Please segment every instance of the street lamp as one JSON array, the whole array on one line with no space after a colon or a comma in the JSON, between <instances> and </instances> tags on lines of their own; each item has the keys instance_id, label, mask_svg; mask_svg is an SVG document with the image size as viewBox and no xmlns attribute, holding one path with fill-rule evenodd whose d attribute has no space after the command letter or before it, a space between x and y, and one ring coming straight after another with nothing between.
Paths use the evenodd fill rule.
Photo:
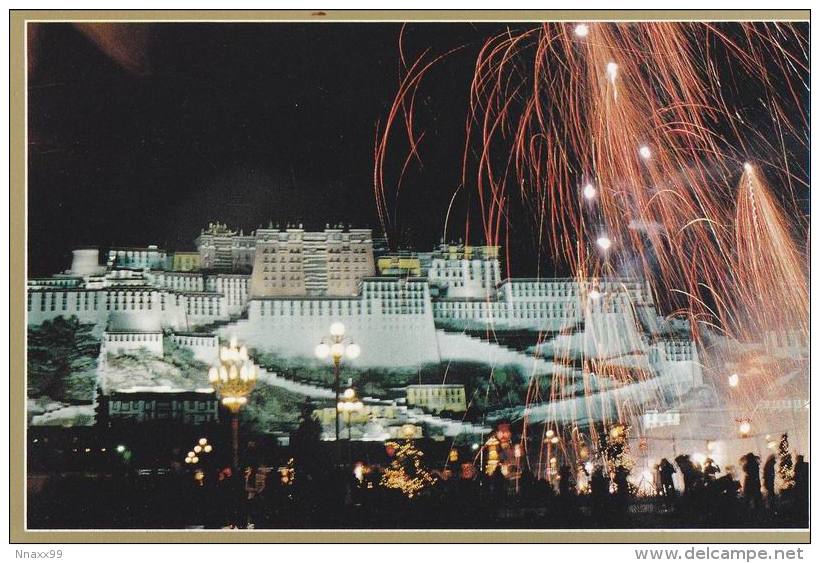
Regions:
<instances>
[{"instance_id":1,"label":"street lamp","mask_svg":"<svg viewBox=\"0 0 820 563\"><path fill-rule=\"evenodd\" d=\"M211 452L213 448L206 438L200 438L192 450L188 452L185 458L185 464L196 464L200 460L200 456Z\"/></svg>"},{"instance_id":2,"label":"street lamp","mask_svg":"<svg viewBox=\"0 0 820 563\"><path fill-rule=\"evenodd\" d=\"M342 396L342 400L337 402L337 413L341 412L345 413L346 421L348 432L348 441L349 465L352 460L351 454L352 448L351 441L351 416L353 412L358 412L364 408L363 402L359 401L353 388L347 388Z\"/></svg>"},{"instance_id":3,"label":"street lamp","mask_svg":"<svg viewBox=\"0 0 820 563\"><path fill-rule=\"evenodd\" d=\"M338 451L338 446L340 431L339 408L339 387L340 367L343 356L353 360L360 355L361 351L360 347L345 337L345 327L343 323L337 321L331 324L330 329L330 338L326 337L315 347L315 355L320 359L326 359L329 355L332 360L334 368L334 382L336 410L335 419L335 435Z\"/></svg>"},{"instance_id":4,"label":"street lamp","mask_svg":"<svg viewBox=\"0 0 820 563\"><path fill-rule=\"evenodd\" d=\"M550 484L552 481L552 474L554 471L552 460L555 459L552 454L552 448L560 443L560 439L555 430L551 429L546 429L544 442L547 446L547 458L546 479ZM539 465L541 462L539 457L539 459Z\"/></svg>"},{"instance_id":5,"label":"street lamp","mask_svg":"<svg viewBox=\"0 0 820 563\"><path fill-rule=\"evenodd\" d=\"M222 404L229 409L232 414L233 467L237 470L239 465L238 454L238 431L239 427L238 414L242 406L247 403L247 397L255 387L257 376L257 368L249 358L246 347L238 348L236 340L231 338L230 347L221 347L219 355L218 364L209 369L209 382L221 399Z\"/></svg>"},{"instance_id":6,"label":"street lamp","mask_svg":"<svg viewBox=\"0 0 820 563\"><path fill-rule=\"evenodd\" d=\"M749 419L739 419L739 433L742 438L747 438L751 431L751 423Z\"/></svg>"}]
</instances>

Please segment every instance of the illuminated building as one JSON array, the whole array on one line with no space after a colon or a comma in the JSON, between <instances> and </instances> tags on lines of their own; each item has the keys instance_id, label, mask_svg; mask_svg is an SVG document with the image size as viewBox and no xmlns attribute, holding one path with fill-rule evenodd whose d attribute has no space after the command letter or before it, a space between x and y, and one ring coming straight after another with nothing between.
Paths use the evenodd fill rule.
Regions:
<instances>
[{"instance_id":1,"label":"illuminated building","mask_svg":"<svg viewBox=\"0 0 820 563\"><path fill-rule=\"evenodd\" d=\"M418 277L422 275L422 262L420 257L415 254L392 254L379 257L377 261L377 268L380 276L413 276Z\"/></svg>"},{"instance_id":2,"label":"illuminated building","mask_svg":"<svg viewBox=\"0 0 820 563\"><path fill-rule=\"evenodd\" d=\"M332 322L342 322L365 352L349 364L352 369L385 368L416 369L425 365L459 362L511 367L529 375L550 376L560 372L569 386L585 378L578 367L558 365L553 359L556 349L595 359L623 358L642 378L616 392L595 376L589 380L588 392L601 394L587 405L597 405L591 413L581 399L569 398L549 405L553 416L604 419L625 394L637 406L656 408L657 398L683 394L704 384L699 356L686 321L666 319L658 313L648 284L636 279L500 279L499 247L442 245L430 253L399 252L380 256L379 272L397 271L399 275L373 275L375 267L371 230L330 228L311 233L300 228L268 228L247 235L213 223L197 239L202 268L199 272L120 267L117 258L108 266L97 265L98 251L89 248L75 253L70 273L28 280L27 323L34 326L59 316L76 316L80 322L94 325L96 335L107 331L105 347L120 354L143 347L156 354L162 351L145 334L117 332L108 319L125 313L152 318L177 344L190 348L198 358L213 358L215 339L238 338L249 347L292 361L314 362L314 348ZM409 388L407 407L461 412L466 408L463 391L447 390L442 397L422 398L421 388ZM127 256L129 265L148 263L160 254ZM549 414L546 406L534 405L528 415L531 421Z\"/></svg>"},{"instance_id":3,"label":"illuminated building","mask_svg":"<svg viewBox=\"0 0 820 563\"><path fill-rule=\"evenodd\" d=\"M196 251L187 252L185 251L177 251L170 255L171 270L178 272L191 272L200 270L201 266L201 260L200 253Z\"/></svg>"},{"instance_id":4,"label":"illuminated building","mask_svg":"<svg viewBox=\"0 0 820 563\"><path fill-rule=\"evenodd\" d=\"M184 391L159 393L147 389L130 391L114 391L107 396L108 413L113 421L120 421L142 422L158 420L164 420L180 422L188 424L199 424L218 421L219 416L218 401L212 392Z\"/></svg>"},{"instance_id":5,"label":"illuminated building","mask_svg":"<svg viewBox=\"0 0 820 563\"><path fill-rule=\"evenodd\" d=\"M165 269L167 257L166 251L157 247L156 245L150 245L146 247L119 247L111 248L108 253L107 266L117 268L143 270L158 270Z\"/></svg>"},{"instance_id":6,"label":"illuminated building","mask_svg":"<svg viewBox=\"0 0 820 563\"><path fill-rule=\"evenodd\" d=\"M409 385L406 389L406 400L408 406L417 406L435 413L446 411L457 413L466 411L467 407L464 385L448 384L429 384L427 385Z\"/></svg>"},{"instance_id":7,"label":"illuminated building","mask_svg":"<svg viewBox=\"0 0 820 563\"><path fill-rule=\"evenodd\" d=\"M206 230L202 231L196 242L197 248L200 255L200 264L202 269L213 270L250 272L253 265L255 244L256 240L254 235L244 235L243 231L237 232L232 230L222 223L211 223Z\"/></svg>"},{"instance_id":8,"label":"illuminated building","mask_svg":"<svg viewBox=\"0 0 820 563\"><path fill-rule=\"evenodd\" d=\"M284 230L274 229L260 229L256 231L256 248L250 292L252 298L276 296L349 296L357 294L362 278L375 275L372 236L370 229L356 229L326 228L320 232L310 232L297 227Z\"/></svg>"}]
</instances>

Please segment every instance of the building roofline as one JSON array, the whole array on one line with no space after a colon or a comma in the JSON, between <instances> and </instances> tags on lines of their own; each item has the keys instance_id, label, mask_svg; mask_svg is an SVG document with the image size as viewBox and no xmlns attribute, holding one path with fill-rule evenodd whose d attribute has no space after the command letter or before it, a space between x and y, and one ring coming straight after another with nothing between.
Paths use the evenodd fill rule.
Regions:
<instances>
[{"instance_id":1,"label":"building roofline","mask_svg":"<svg viewBox=\"0 0 820 563\"><path fill-rule=\"evenodd\" d=\"M356 295L354 296L258 296L249 298L248 302L253 301L323 301L346 300L354 300L358 301L362 299L360 295Z\"/></svg>"},{"instance_id":2,"label":"building roofline","mask_svg":"<svg viewBox=\"0 0 820 563\"><path fill-rule=\"evenodd\" d=\"M138 246L112 246L108 247L108 251L129 250L151 251L162 252L167 252L167 250L163 248L157 246L153 246L149 245L144 247Z\"/></svg>"},{"instance_id":3,"label":"building roofline","mask_svg":"<svg viewBox=\"0 0 820 563\"><path fill-rule=\"evenodd\" d=\"M105 329L104 333L107 334L163 334L163 331L161 329L155 330L142 330L136 329L132 330L122 329Z\"/></svg>"},{"instance_id":4,"label":"building roofline","mask_svg":"<svg viewBox=\"0 0 820 563\"><path fill-rule=\"evenodd\" d=\"M207 338L218 338L215 333L201 333L186 331L173 331L172 336L198 337Z\"/></svg>"}]
</instances>

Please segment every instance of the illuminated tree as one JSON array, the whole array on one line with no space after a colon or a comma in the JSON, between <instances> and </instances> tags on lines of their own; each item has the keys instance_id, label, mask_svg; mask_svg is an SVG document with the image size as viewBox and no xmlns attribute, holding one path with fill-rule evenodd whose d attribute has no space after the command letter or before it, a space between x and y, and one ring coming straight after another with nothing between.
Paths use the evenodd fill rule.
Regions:
<instances>
[{"instance_id":1,"label":"illuminated tree","mask_svg":"<svg viewBox=\"0 0 820 563\"><path fill-rule=\"evenodd\" d=\"M601 436L603 443L603 449L607 470L617 488L619 494L625 494L630 492L631 488L627 480L627 478L634 466L634 460L631 458L629 446L629 427L622 424L614 424L609 431Z\"/></svg>"},{"instance_id":2,"label":"illuminated tree","mask_svg":"<svg viewBox=\"0 0 820 563\"><path fill-rule=\"evenodd\" d=\"M778 468L779 491L785 491L791 489L795 483L795 472L787 433L784 433L781 437L778 450L779 463Z\"/></svg>"},{"instance_id":3,"label":"illuminated tree","mask_svg":"<svg viewBox=\"0 0 820 563\"><path fill-rule=\"evenodd\" d=\"M401 444L389 441L385 445L388 450L393 450L393 456L389 466L385 470L380 482L382 486L392 489L398 489L409 498L414 498L425 488L435 483L436 479L424 466L422 460L423 452L415 447L413 441L409 440Z\"/></svg>"}]
</instances>

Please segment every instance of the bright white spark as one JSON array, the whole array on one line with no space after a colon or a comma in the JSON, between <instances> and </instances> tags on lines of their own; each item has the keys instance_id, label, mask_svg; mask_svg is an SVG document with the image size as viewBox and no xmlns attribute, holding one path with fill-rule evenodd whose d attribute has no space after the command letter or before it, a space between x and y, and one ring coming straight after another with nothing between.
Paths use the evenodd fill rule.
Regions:
<instances>
[{"instance_id":1,"label":"bright white spark","mask_svg":"<svg viewBox=\"0 0 820 563\"><path fill-rule=\"evenodd\" d=\"M649 159L652 155L651 151L649 147L645 145L644 145L639 148L639 152L640 156L644 159Z\"/></svg>"},{"instance_id":2,"label":"bright white spark","mask_svg":"<svg viewBox=\"0 0 820 563\"><path fill-rule=\"evenodd\" d=\"M595 198L597 194L597 191L593 185L588 183L583 188L583 196L588 200Z\"/></svg>"},{"instance_id":3,"label":"bright white spark","mask_svg":"<svg viewBox=\"0 0 820 563\"><path fill-rule=\"evenodd\" d=\"M609 249L612 245L612 241L606 236L600 236L596 241L596 243L599 247L600 248L605 251Z\"/></svg>"},{"instance_id":4,"label":"bright white spark","mask_svg":"<svg viewBox=\"0 0 820 563\"><path fill-rule=\"evenodd\" d=\"M609 77L610 81L614 84L616 78L618 73L618 67L617 63L613 62L609 62L606 67L607 76Z\"/></svg>"},{"instance_id":5,"label":"bright white spark","mask_svg":"<svg viewBox=\"0 0 820 563\"><path fill-rule=\"evenodd\" d=\"M574 31L575 31L576 36L581 37L586 37L589 33L589 29L588 25L582 23L577 25L576 26Z\"/></svg>"}]
</instances>

